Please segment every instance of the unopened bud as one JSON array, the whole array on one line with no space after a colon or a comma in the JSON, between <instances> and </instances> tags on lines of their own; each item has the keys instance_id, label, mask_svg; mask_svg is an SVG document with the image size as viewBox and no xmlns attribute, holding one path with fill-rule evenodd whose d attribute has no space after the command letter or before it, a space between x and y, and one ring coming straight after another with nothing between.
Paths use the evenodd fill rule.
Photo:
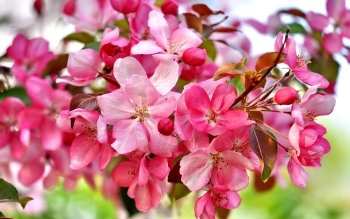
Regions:
<instances>
[{"instance_id":1,"label":"unopened bud","mask_svg":"<svg viewBox=\"0 0 350 219\"><path fill-rule=\"evenodd\" d=\"M63 9L63 13L66 15L71 16L75 13L76 7L76 1L74 0L69 0L64 4Z\"/></svg>"},{"instance_id":2,"label":"unopened bud","mask_svg":"<svg viewBox=\"0 0 350 219\"><path fill-rule=\"evenodd\" d=\"M42 15L43 9L44 8L44 4L43 0L35 0L34 5L33 3L33 7L35 11L38 15Z\"/></svg>"},{"instance_id":3,"label":"unopened bud","mask_svg":"<svg viewBox=\"0 0 350 219\"><path fill-rule=\"evenodd\" d=\"M168 14L176 16L178 15L178 2L175 0L164 0L166 1L162 4L161 8L161 10L164 14Z\"/></svg>"},{"instance_id":4,"label":"unopened bud","mask_svg":"<svg viewBox=\"0 0 350 219\"><path fill-rule=\"evenodd\" d=\"M112 6L114 9L115 10L121 13L126 14L133 13L137 11L139 4L140 0L110 0L110 2Z\"/></svg>"},{"instance_id":5,"label":"unopened bud","mask_svg":"<svg viewBox=\"0 0 350 219\"><path fill-rule=\"evenodd\" d=\"M174 130L174 123L171 119L167 118L164 118L160 120L158 124L158 131L162 134L168 136L172 134Z\"/></svg>"},{"instance_id":6,"label":"unopened bud","mask_svg":"<svg viewBox=\"0 0 350 219\"><path fill-rule=\"evenodd\" d=\"M297 100L298 98L298 96L297 91L290 87L282 87L284 88L280 88L276 93L274 97L275 102L279 104L280 105L287 105L291 104Z\"/></svg>"},{"instance_id":7,"label":"unopened bud","mask_svg":"<svg viewBox=\"0 0 350 219\"><path fill-rule=\"evenodd\" d=\"M204 49L197 48L193 47L186 50L185 51L183 54L182 60L187 64L193 66L199 66L205 63L207 55L206 50Z\"/></svg>"}]
</instances>

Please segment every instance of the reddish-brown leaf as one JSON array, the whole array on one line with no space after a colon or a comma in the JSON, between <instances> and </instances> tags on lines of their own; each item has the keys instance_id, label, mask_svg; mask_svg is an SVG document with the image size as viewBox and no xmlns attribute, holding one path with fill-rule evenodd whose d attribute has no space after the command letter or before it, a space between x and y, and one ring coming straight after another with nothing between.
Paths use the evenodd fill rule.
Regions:
<instances>
[{"instance_id":1,"label":"reddish-brown leaf","mask_svg":"<svg viewBox=\"0 0 350 219\"><path fill-rule=\"evenodd\" d=\"M269 132L266 130L264 130L256 124L253 124L250 130L250 146L253 152L259 157L263 164L262 180L265 181L269 178L272 171L274 167L276 159L277 159L277 143L273 134Z\"/></svg>"},{"instance_id":2,"label":"reddish-brown leaf","mask_svg":"<svg viewBox=\"0 0 350 219\"><path fill-rule=\"evenodd\" d=\"M269 53L265 53L259 57L256 63L255 68L257 72L270 68L279 63L281 63L285 60L286 56L287 55L283 54L279 55L279 52L267 52Z\"/></svg>"},{"instance_id":3,"label":"reddish-brown leaf","mask_svg":"<svg viewBox=\"0 0 350 219\"><path fill-rule=\"evenodd\" d=\"M197 4L194 4L192 7L193 11L194 11L200 15L200 17L206 17L211 15L222 14L223 14L223 11L214 11L209 8L206 4L202 4L201 3Z\"/></svg>"},{"instance_id":4,"label":"reddish-brown leaf","mask_svg":"<svg viewBox=\"0 0 350 219\"><path fill-rule=\"evenodd\" d=\"M282 10L278 11L278 14L287 14L299 17L305 18L306 16L306 14L300 10L295 8L291 8L293 9Z\"/></svg>"},{"instance_id":5,"label":"reddish-brown leaf","mask_svg":"<svg viewBox=\"0 0 350 219\"><path fill-rule=\"evenodd\" d=\"M189 13L184 13L185 19L187 24L189 28L192 28L200 33L202 33L203 29L203 26L201 21L199 17L198 18L195 14Z\"/></svg>"},{"instance_id":6,"label":"reddish-brown leaf","mask_svg":"<svg viewBox=\"0 0 350 219\"><path fill-rule=\"evenodd\" d=\"M215 32L224 33L228 33L240 31L236 28L232 27L219 27L214 29Z\"/></svg>"},{"instance_id":7,"label":"reddish-brown leaf","mask_svg":"<svg viewBox=\"0 0 350 219\"><path fill-rule=\"evenodd\" d=\"M91 94L86 94L82 93L74 96L73 97L70 103L70 111L80 108L83 109L90 111L95 110L99 110L99 106L98 106L96 97L102 94L98 94L95 93ZM74 126L75 118L71 119L71 127L73 128Z\"/></svg>"},{"instance_id":8,"label":"reddish-brown leaf","mask_svg":"<svg viewBox=\"0 0 350 219\"><path fill-rule=\"evenodd\" d=\"M265 192L271 190L274 186L276 182L276 180L275 176L271 176L266 182L262 181L261 177L260 177L259 173L255 172L254 179L254 187L257 192Z\"/></svg>"}]
</instances>

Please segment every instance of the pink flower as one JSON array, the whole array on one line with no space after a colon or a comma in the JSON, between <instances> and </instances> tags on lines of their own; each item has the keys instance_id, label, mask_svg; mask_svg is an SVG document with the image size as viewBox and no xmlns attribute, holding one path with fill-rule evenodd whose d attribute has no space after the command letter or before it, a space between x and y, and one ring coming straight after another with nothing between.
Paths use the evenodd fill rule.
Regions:
<instances>
[{"instance_id":1,"label":"pink flower","mask_svg":"<svg viewBox=\"0 0 350 219\"><path fill-rule=\"evenodd\" d=\"M36 38L29 40L23 34L18 34L14 39L11 46L7 50L7 54L10 58L14 60L14 63L11 70L15 76L17 81L24 84L27 79L31 76L40 76L43 72L49 62L55 58L55 55L49 51L49 44L45 39L41 38Z\"/></svg>"},{"instance_id":2,"label":"pink flower","mask_svg":"<svg viewBox=\"0 0 350 219\"><path fill-rule=\"evenodd\" d=\"M113 66L115 62L118 58L123 58L129 55L130 53L130 44L128 40L124 38L119 36L119 29L117 28L113 30L111 30L107 28L104 32L100 47L100 56L105 65L106 68L113 69Z\"/></svg>"},{"instance_id":3,"label":"pink flower","mask_svg":"<svg viewBox=\"0 0 350 219\"><path fill-rule=\"evenodd\" d=\"M102 65L100 57L98 52L92 49L84 49L77 52L69 54L67 66L67 69L70 76L63 76L60 78L56 79L56 83L66 83L71 84L77 86L84 86L89 84L98 77L98 73L102 71Z\"/></svg>"},{"instance_id":4,"label":"pink flower","mask_svg":"<svg viewBox=\"0 0 350 219\"><path fill-rule=\"evenodd\" d=\"M24 103L19 99L11 97L4 99L0 104L0 148L2 148L9 144L12 157L15 159L20 159L23 155L28 147L29 141L30 136L28 130L21 128L18 123L18 116L21 111L25 109Z\"/></svg>"},{"instance_id":5,"label":"pink flower","mask_svg":"<svg viewBox=\"0 0 350 219\"><path fill-rule=\"evenodd\" d=\"M68 21L75 25L78 31L94 31L106 27L109 23L117 19L118 14L112 7L109 0L76 0L73 2L69 0L64 4L63 11L66 16L65 17Z\"/></svg>"},{"instance_id":6,"label":"pink flower","mask_svg":"<svg viewBox=\"0 0 350 219\"><path fill-rule=\"evenodd\" d=\"M137 11L140 1L141 0L110 0L111 4L114 9L115 10L121 13L126 14L132 13Z\"/></svg>"},{"instance_id":7,"label":"pink flower","mask_svg":"<svg viewBox=\"0 0 350 219\"><path fill-rule=\"evenodd\" d=\"M120 89L104 95L97 97L98 104L101 110L104 121L108 124L113 125L113 136L115 140L111 147L116 149L118 153L123 154L128 153L137 149L146 152L150 151L158 155L169 157L177 144L176 138L172 136L167 136L160 134L157 127L160 119L168 117L175 110L176 104L176 99L170 94L162 96L158 91L164 94L168 93L171 88L167 74L171 78L177 75L178 67L177 63L161 63L157 68L153 76L149 80L141 65L131 56L126 58L117 60L114 70L114 75L121 87Z\"/></svg>"},{"instance_id":8,"label":"pink flower","mask_svg":"<svg viewBox=\"0 0 350 219\"><path fill-rule=\"evenodd\" d=\"M135 199L136 206L138 210L145 212L152 208L158 207L161 199L162 193L161 185L168 174L170 170L166 158L158 156L151 157L147 154L132 158L132 160L124 161L118 164L114 169L112 173L112 178L117 185L123 187L129 187L128 192L128 196Z\"/></svg>"},{"instance_id":9,"label":"pink flower","mask_svg":"<svg viewBox=\"0 0 350 219\"><path fill-rule=\"evenodd\" d=\"M306 61L300 56L296 54L296 48L295 41L292 39L288 39L286 46L283 50L284 54L285 52L287 56L285 62L289 67L290 69L295 75L299 80L309 85L319 85L320 88L327 88L329 84L329 82L321 75L317 73L309 71L307 67L307 61ZM279 51L282 46L283 36L280 32L277 36L275 43L275 51Z\"/></svg>"},{"instance_id":10,"label":"pink flower","mask_svg":"<svg viewBox=\"0 0 350 219\"><path fill-rule=\"evenodd\" d=\"M291 179L294 184L301 188L306 188L306 182L308 178L308 174L307 173L304 169L303 167L298 160L296 156L292 156L289 161L287 166L289 174Z\"/></svg>"},{"instance_id":11,"label":"pink flower","mask_svg":"<svg viewBox=\"0 0 350 219\"><path fill-rule=\"evenodd\" d=\"M76 138L74 139L70 148L70 167L75 170L80 169L88 165L98 157L99 157L99 167L102 171L109 162L112 157L114 151L109 145L106 137L107 133L105 133L105 126L102 121L98 121L99 117L98 113L94 111L88 111L81 109L76 109L70 112L68 111L62 111L57 119L57 124L63 131L76 133ZM74 126L71 130L70 123L70 119L75 118Z\"/></svg>"},{"instance_id":12,"label":"pink flower","mask_svg":"<svg viewBox=\"0 0 350 219\"><path fill-rule=\"evenodd\" d=\"M216 208L219 207L227 209L233 209L237 208L240 204L241 200L237 192L233 191L222 190L215 188L210 188L210 190L200 197L197 200L195 204L195 214L197 218L204 219L215 219Z\"/></svg>"},{"instance_id":13,"label":"pink flower","mask_svg":"<svg viewBox=\"0 0 350 219\"><path fill-rule=\"evenodd\" d=\"M193 127L197 130L201 132L207 132L213 135L218 135L228 130L231 130L247 124L248 120L248 115L245 111L239 110L231 110L230 108L236 98L236 92L234 88L227 83L223 83L216 88L213 95L211 99L203 88L195 85L184 92L186 105L189 111L189 119Z\"/></svg>"},{"instance_id":14,"label":"pink flower","mask_svg":"<svg viewBox=\"0 0 350 219\"><path fill-rule=\"evenodd\" d=\"M63 90L54 90L47 81L35 77L31 77L26 81L25 87L32 102L32 106L22 111L19 116L19 123L21 127L31 129L34 131L38 130L40 134L41 142L44 148L48 150L55 150L61 146L62 140L62 133L56 125L55 119L60 111L63 110L68 109L71 97L69 93Z\"/></svg>"},{"instance_id":15,"label":"pink flower","mask_svg":"<svg viewBox=\"0 0 350 219\"><path fill-rule=\"evenodd\" d=\"M138 43L132 47L131 52L133 54L160 54L156 56L161 59L168 59L181 58L184 51L189 48L194 47L198 47L203 41L193 32L189 29L185 28L181 28L177 29L173 32L170 31L169 25L161 12L154 10L149 13L148 25L150 29L150 32L154 40L143 40Z\"/></svg>"},{"instance_id":16,"label":"pink flower","mask_svg":"<svg viewBox=\"0 0 350 219\"><path fill-rule=\"evenodd\" d=\"M246 187L249 181L246 169L254 170L253 164L241 154L232 150L234 143L234 138L231 138L233 133L227 132L218 136L210 143L209 150L201 149L184 156L180 162L180 167L181 181L192 191L196 191L205 187L210 182L214 185L221 188L237 191Z\"/></svg>"},{"instance_id":17,"label":"pink flower","mask_svg":"<svg viewBox=\"0 0 350 219\"><path fill-rule=\"evenodd\" d=\"M345 0L327 0L326 8L327 10L327 16L322 14L318 13L311 12L307 14L307 20L311 27L316 30L320 31L324 31L330 22L333 26L335 31L324 34L322 43L325 50L331 54L341 52L343 45L343 37L350 38L350 11L346 9Z\"/></svg>"}]
</instances>

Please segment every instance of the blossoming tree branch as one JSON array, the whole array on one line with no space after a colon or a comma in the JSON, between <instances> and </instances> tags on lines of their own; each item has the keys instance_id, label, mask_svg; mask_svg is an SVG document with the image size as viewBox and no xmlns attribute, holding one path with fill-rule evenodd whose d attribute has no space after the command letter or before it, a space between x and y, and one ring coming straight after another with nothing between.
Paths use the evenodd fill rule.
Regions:
<instances>
[{"instance_id":1,"label":"blossoming tree branch","mask_svg":"<svg viewBox=\"0 0 350 219\"><path fill-rule=\"evenodd\" d=\"M327 0L327 15L295 9L280 10L265 23L251 19L235 20L223 10L210 9L207 5L173 0L158 1L140 0L66 0L62 6L62 17L76 26L76 31L62 39L62 50L50 52L48 39L28 37L22 34L17 35L0 61L9 60L14 64L9 68L1 65L0 139L1 201L27 202L31 198L18 198L18 192L9 182L18 181L22 186L30 188L34 183L41 182L46 189L54 188L61 180L68 191L74 189L78 179L84 178L92 188L99 187L106 198L111 199L120 210L126 209L130 216L134 213L133 206L142 213L159 206L162 199L169 197L172 204L190 193L197 193L194 211L197 218L215 218L217 211L227 211L239 207L241 200L239 192L247 187L252 177L258 190L269 190L275 183L280 184L284 181L283 169L287 170L292 183L301 188L306 188L308 177L307 169L320 167L322 158L331 148L325 136L327 129L317 122L317 117L329 115L335 106L334 89L339 66L333 57L338 53L349 59L349 48L342 40L350 37L350 16L344 0ZM275 36L275 43L270 50L258 56L250 55L251 39L240 28L244 26L253 26L258 32ZM33 6L39 16L44 16L44 1L36 0ZM79 42L82 46L78 52L67 52L71 42ZM292 17L296 23L284 23L284 16ZM294 41L294 35L302 35L303 43ZM11 168L16 163L17 171Z\"/></svg>"}]
</instances>

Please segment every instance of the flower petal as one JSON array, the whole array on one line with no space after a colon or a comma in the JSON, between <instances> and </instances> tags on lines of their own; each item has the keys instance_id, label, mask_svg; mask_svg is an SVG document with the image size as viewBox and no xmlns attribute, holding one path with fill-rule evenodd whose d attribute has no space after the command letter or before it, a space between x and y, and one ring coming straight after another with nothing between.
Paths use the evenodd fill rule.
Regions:
<instances>
[{"instance_id":1,"label":"flower petal","mask_svg":"<svg viewBox=\"0 0 350 219\"><path fill-rule=\"evenodd\" d=\"M131 48L131 54L135 55L140 54L154 54L158 53L165 52L164 49L163 49L157 45L154 41L150 40L143 40L136 44Z\"/></svg>"},{"instance_id":2,"label":"flower petal","mask_svg":"<svg viewBox=\"0 0 350 219\"><path fill-rule=\"evenodd\" d=\"M173 61L164 61L159 64L154 73L150 79L150 81L160 94L164 95L168 93L176 84L178 80L179 76L179 66L177 62Z\"/></svg>"},{"instance_id":3,"label":"flower petal","mask_svg":"<svg viewBox=\"0 0 350 219\"><path fill-rule=\"evenodd\" d=\"M162 13L158 11L154 10L149 13L148 27L149 26L151 34L155 39L157 44L163 48L166 49L168 49L168 41L170 37L170 32L168 24Z\"/></svg>"},{"instance_id":4,"label":"flower petal","mask_svg":"<svg viewBox=\"0 0 350 219\"><path fill-rule=\"evenodd\" d=\"M137 74L135 75L147 76L145 71L139 61L133 57L127 57L123 58L118 58L114 64L113 73L115 78L122 87L132 75Z\"/></svg>"},{"instance_id":5,"label":"flower petal","mask_svg":"<svg viewBox=\"0 0 350 219\"><path fill-rule=\"evenodd\" d=\"M70 148L70 166L73 170L77 170L82 168L86 166L92 162L97 156L99 152L100 144L93 138L87 135L83 134L82 134L75 138Z\"/></svg>"}]
</instances>

